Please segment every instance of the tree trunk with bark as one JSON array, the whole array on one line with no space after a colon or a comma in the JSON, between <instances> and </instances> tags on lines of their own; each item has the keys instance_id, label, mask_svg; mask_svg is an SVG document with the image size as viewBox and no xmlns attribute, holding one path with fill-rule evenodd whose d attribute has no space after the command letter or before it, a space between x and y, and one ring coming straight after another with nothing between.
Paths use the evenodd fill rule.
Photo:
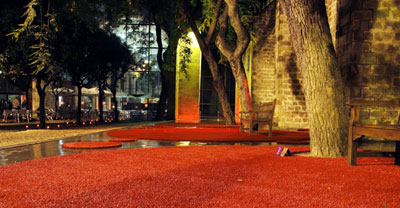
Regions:
<instances>
[{"instance_id":1,"label":"tree trunk with bark","mask_svg":"<svg viewBox=\"0 0 400 208\"><path fill-rule=\"evenodd\" d=\"M310 138L311 154L315 156L330 157L334 157L343 156L346 151L346 140L348 132L347 112L345 108L344 85L335 53L330 33L324 1L316 0L303 1L301 0L281 0L289 25L289 30L299 66L304 82L306 105L310 129Z\"/></svg>"},{"instance_id":2,"label":"tree trunk with bark","mask_svg":"<svg viewBox=\"0 0 400 208\"><path fill-rule=\"evenodd\" d=\"M248 33L241 22L239 17L239 13L238 4L237 0L225 0L226 6L224 10L219 19L220 25L220 30L217 37L216 45L223 55L227 58L233 73L235 80L239 87L239 97L241 109L243 111L252 110L253 106L246 75L243 63L242 58L247 48L250 41ZM226 36L228 24L228 17L232 25L237 36L236 44L236 48L233 48L226 40Z\"/></svg>"},{"instance_id":3,"label":"tree trunk with bark","mask_svg":"<svg viewBox=\"0 0 400 208\"><path fill-rule=\"evenodd\" d=\"M160 67L162 75L162 82L163 92L165 89L166 97L166 102L162 103L162 105L166 105L167 113L164 119L171 120L175 119L175 93L176 85L175 87L176 81L176 60L177 52L176 54L179 38L181 37L171 34L167 33L169 38L168 41L168 46L166 50L163 55L162 63ZM160 112L163 116L165 111Z\"/></svg>"},{"instance_id":4,"label":"tree trunk with bark","mask_svg":"<svg viewBox=\"0 0 400 208\"><path fill-rule=\"evenodd\" d=\"M176 81L176 68L174 68L173 71L168 71L168 80L169 78L168 85L169 83L168 90L168 95L167 108L167 112L166 119L169 120L174 120L175 118L175 105ZM174 61L176 60L176 54L175 52ZM176 53L176 50L175 51Z\"/></svg>"},{"instance_id":5,"label":"tree trunk with bark","mask_svg":"<svg viewBox=\"0 0 400 208\"><path fill-rule=\"evenodd\" d=\"M104 112L103 109L103 105L104 91L101 85L98 85L99 91L99 102L98 100L99 104L99 122L102 123L104 122L103 116Z\"/></svg>"},{"instance_id":6,"label":"tree trunk with bark","mask_svg":"<svg viewBox=\"0 0 400 208\"><path fill-rule=\"evenodd\" d=\"M119 121L119 117L118 102L116 96L116 89L114 88L112 89L110 89L113 95L112 98L111 97L113 103L115 107L114 108L114 121L117 122Z\"/></svg>"},{"instance_id":7,"label":"tree trunk with bark","mask_svg":"<svg viewBox=\"0 0 400 208\"><path fill-rule=\"evenodd\" d=\"M207 34L205 38L202 37L191 15L191 11L190 11L186 1L184 2L185 8L185 14L198 42L203 56L208 64L213 78L213 85L217 93L224 117L226 125L231 125L235 124L235 119L234 114L230 105L228 95L227 95L223 77L218 70L218 66L217 62L214 57L210 46L211 42L211 38L216 28L219 11L223 0L218 0L215 11L213 20Z\"/></svg>"},{"instance_id":8,"label":"tree trunk with bark","mask_svg":"<svg viewBox=\"0 0 400 208\"><path fill-rule=\"evenodd\" d=\"M164 70L161 70L161 90L160 97L157 108L156 120L159 121L163 120L165 117L165 110L167 109L168 91L169 84L168 75L168 71Z\"/></svg>"},{"instance_id":9,"label":"tree trunk with bark","mask_svg":"<svg viewBox=\"0 0 400 208\"><path fill-rule=\"evenodd\" d=\"M76 87L78 88L78 96L77 111L77 123L80 124L81 122L81 117L82 113L81 115L82 111L81 109L82 105L81 103L82 99L82 86L80 86Z\"/></svg>"},{"instance_id":10,"label":"tree trunk with bark","mask_svg":"<svg viewBox=\"0 0 400 208\"><path fill-rule=\"evenodd\" d=\"M159 121L164 119L165 117L165 110L167 109L168 91L169 84L168 75L168 71L164 68L163 64L164 64L163 56L162 51L163 53L163 46L162 41L161 26L158 24L156 24L156 35L158 47L157 58L157 62L160 69L161 79L161 91L159 100L157 108L156 120Z\"/></svg>"},{"instance_id":11,"label":"tree trunk with bark","mask_svg":"<svg viewBox=\"0 0 400 208\"><path fill-rule=\"evenodd\" d=\"M45 90L47 86L47 84L44 84L44 86L42 86L42 81L41 79L37 79L36 84L36 88L38 92L39 98L39 110L40 108L39 116L40 128L45 129L46 127L46 123L45 106L45 99L46 95Z\"/></svg>"},{"instance_id":12,"label":"tree trunk with bark","mask_svg":"<svg viewBox=\"0 0 400 208\"><path fill-rule=\"evenodd\" d=\"M56 118L57 120L58 110L58 96L59 95L55 96L55 101L54 103L55 107L54 105L55 108L55 112Z\"/></svg>"},{"instance_id":13,"label":"tree trunk with bark","mask_svg":"<svg viewBox=\"0 0 400 208\"><path fill-rule=\"evenodd\" d=\"M26 106L25 106L27 110L30 110L29 99L30 101L29 94L29 90L28 88L25 92L26 100L25 98L26 102ZM29 86L31 86L31 83L29 83ZM32 112L31 110L30 112Z\"/></svg>"}]
</instances>

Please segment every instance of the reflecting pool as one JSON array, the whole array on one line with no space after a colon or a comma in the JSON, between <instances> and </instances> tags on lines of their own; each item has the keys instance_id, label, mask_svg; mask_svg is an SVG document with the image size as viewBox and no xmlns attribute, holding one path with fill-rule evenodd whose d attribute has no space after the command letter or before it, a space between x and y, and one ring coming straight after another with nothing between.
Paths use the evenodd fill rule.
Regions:
<instances>
[{"instance_id":1,"label":"reflecting pool","mask_svg":"<svg viewBox=\"0 0 400 208\"><path fill-rule=\"evenodd\" d=\"M4 149L0 149L0 167L12 163L52 156L74 154L95 151L104 151L112 149L144 148L168 146L187 146L210 145L277 145L277 142L208 142L186 141L170 141L148 140L138 140L134 142L123 142L121 147L96 149L70 149L62 148L62 143L75 142L104 141L108 141L109 137L106 132L91 134L83 136L74 137L57 140L35 144Z\"/></svg>"}]
</instances>

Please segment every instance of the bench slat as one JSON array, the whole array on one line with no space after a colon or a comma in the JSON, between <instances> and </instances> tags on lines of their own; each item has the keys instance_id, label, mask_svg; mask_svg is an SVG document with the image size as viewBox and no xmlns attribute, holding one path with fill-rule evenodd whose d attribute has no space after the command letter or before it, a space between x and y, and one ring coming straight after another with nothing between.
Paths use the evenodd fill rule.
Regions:
<instances>
[{"instance_id":1,"label":"bench slat","mask_svg":"<svg viewBox=\"0 0 400 208\"><path fill-rule=\"evenodd\" d=\"M357 151L357 146L360 141L356 140L358 138L363 135L366 136L382 138L389 140L395 140L396 144L394 158L395 156L395 165L400 165L400 125L374 125L364 124L360 123L359 119L360 107L363 106L384 107L385 108L396 107L400 107L400 98L395 100L387 101L371 101L357 100L353 100L347 104L351 106L351 112L349 129L348 148L348 161L347 159L349 165L356 165Z\"/></svg>"},{"instance_id":2,"label":"bench slat","mask_svg":"<svg viewBox=\"0 0 400 208\"><path fill-rule=\"evenodd\" d=\"M399 130L387 129L374 128L368 127L354 126L353 129L353 134L359 135L363 135L373 137L379 137L392 140L399 140L400 142L400 132Z\"/></svg>"},{"instance_id":3,"label":"bench slat","mask_svg":"<svg viewBox=\"0 0 400 208\"><path fill-rule=\"evenodd\" d=\"M375 125L365 124L357 123L353 123L353 126L360 127L372 128L381 129L386 130L384 129L393 130L400 130L400 125Z\"/></svg>"}]
</instances>

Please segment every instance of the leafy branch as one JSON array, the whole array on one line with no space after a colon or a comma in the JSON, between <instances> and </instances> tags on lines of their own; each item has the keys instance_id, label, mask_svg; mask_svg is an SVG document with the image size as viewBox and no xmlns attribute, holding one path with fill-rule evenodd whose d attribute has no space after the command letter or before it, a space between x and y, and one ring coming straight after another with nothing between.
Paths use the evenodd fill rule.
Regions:
<instances>
[{"instance_id":1,"label":"leafy branch","mask_svg":"<svg viewBox=\"0 0 400 208\"><path fill-rule=\"evenodd\" d=\"M17 43L22 33L27 32L26 36L33 36L36 43L28 47L34 51L29 56L30 61L30 65L36 67L32 74L36 75L43 70L46 69L44 72L52 71L54 68L51 63L52 63L50 48L51 50L50 43L49 44L50 39L58 30L56 23L56 16L50 13L50 0L48 3L48 8L46 14L42 16L42 9L40 5L37 0L31 0L26 7L27 9L21 17L26 17L23 24L19 24L19 28L6 35L8 36L12 36ZM39 6L40 14L40 18L39 25L35 25L34 21L37 16L35 6ZM44 24L43 20L43 16L47 20Z\"/></svg>"},{"instance_id":2,"label":"leafy branch","mask_svg":"<svg viewBox=\"0 0 400 208\"><path fill-rule=\"evenodd\" d=\"M190 38L186 32L185 35L184 33L179 41L180 42L179 47L179 52L180 50L179 57L179 62L180 70L185 73L185 74L187 78L187 72L188 64L191 62L190 57L192 53L190 46L192 42Z\"/></svg>"}]
</instances>

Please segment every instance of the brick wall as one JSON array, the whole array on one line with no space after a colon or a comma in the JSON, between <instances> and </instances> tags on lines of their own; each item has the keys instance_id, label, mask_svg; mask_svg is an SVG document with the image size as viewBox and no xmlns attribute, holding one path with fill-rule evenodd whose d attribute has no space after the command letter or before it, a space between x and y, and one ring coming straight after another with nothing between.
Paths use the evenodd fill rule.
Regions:
<instances>
[{"instance_id":1,"label":"brick wall","mask_svg":"<svg viewBox=\"0 0 400 208\"><path fill-rule=\"evenodd\" d=\"M338 12L338 0L326 0L325 2L327 13L329 24L330 29L332 37L332 40L335 48L336 50L336 34L338 19L338 15L337 10Z\"/></svg>"},{"instance_id":2,"label":"brick wall","mask_svg":"<svg viewBox=\"0 0 400 208\"><path fill-rule=\"evenodd\" d=\"M400 97L400 0L326 0L326 5L328 18L333 41L346 85L346 96L347 100L356 98L368 100L388 100ZM279 4L276 9L274 28L264 20L265 31L258 30L256 40L260 40L253 51L252 88L253 99L255 103L277 99L277 105L275 113L275 127L286 129L291 128L307 128L308 124L303 92L302 79L296 64L296 58L291 43L286 18ZM368 108L361 111L361 118L372 124L380 123L387 124L397 123L400 109L388 109ZM262 28L261 24L257 27Z\"/></svg>"},{"instance_id":3,"label":"brick wall","mask_svg":"<svg viewBox=\"0 0 400 208\"><path fill-rule=\"evenodd\" d=\"M346 95L348 100L356 98L367 100L388 100L396 98L400 98L400 1L396 0L341 0L339 7L339 25L337 34L338 42L338 55L342 70L346 77ZM365 108L361 112L361 118L368 123L373 123L392 124L396 123L399 115L399 109L393 109Z\"/></svg>"},{"instance_id":4,"label":"brick wall","mask_svg":"<svg viewBox=\"0 0 400 208\"><path fill-rule=\"evenodd\" d=\"M276 98L277 100L274 119L274 129L284 129L307 128L308 124L307 115L305 105L303 89L301 82L302 78L296 64L296 58L291 43L288 26L286 21L286 17L283 13L282 9L278 3L274 11L272 18L263 19L261 24L256 25L256 43L254 47L253 54L252 81L252 90L253 102L256 104L265 101L270 101Z\"/></svg>"},{"instance_id":5,"label":"brick wall","mask_svg":"<svg viewBox=\"0 0 400 208\"><path fill-rule=\"evenodd\" d=\"M276 40L275 31L275 10L272 6L271 9L267 10L258 20L255 24L254 29L255 27L255 44L253 44L253 61L252 65L251 88L253 102L256 106L261 102L267 102L271 101L275 96L275 44Z\"/></svg>"},{"instance_id":6,"label":"brick wall","mask_svg":"<svg viewBox=\"0 0 400 208\"><path fill-rule=\"evenodd\" d=\"M276 116L277 126L284 129L291 128L308 128L308 123L303 88L301 82L302 78L298 67L297 66L295 53L292 47L287 20L279 3L277 8L276 29L276 57L275 61L276 65L276 85L277 91L276 96L278 103L276 110Z\"/></svg>"}]
</instances>

